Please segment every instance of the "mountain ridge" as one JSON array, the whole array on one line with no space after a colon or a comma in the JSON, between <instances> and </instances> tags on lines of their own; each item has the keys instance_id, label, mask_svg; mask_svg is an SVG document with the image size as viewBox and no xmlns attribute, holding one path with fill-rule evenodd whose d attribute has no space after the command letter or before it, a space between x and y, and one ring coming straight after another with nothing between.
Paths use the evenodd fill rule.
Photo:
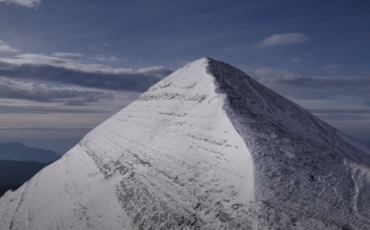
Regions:
<instances>
[{"instance_id":1,"label":"mountain ridge","mask_svg":"<svg viewBox=\"0 0 370 230\"><path fill-rule=\"evenodd\" d=\"M20 143L15 142L13 143L0 143L0 160L4 160L25 161L34 161L42 163L45 163L52 162L59 159L60 157L59 155L54 152L50 150L46 150L42 149L28 147Z\"/></svg>"}]
</instances>

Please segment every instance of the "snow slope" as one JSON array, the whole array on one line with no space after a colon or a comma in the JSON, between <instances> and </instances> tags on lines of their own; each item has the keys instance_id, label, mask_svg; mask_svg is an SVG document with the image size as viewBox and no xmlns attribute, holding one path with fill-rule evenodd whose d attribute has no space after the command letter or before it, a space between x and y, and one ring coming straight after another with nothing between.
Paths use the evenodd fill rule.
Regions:
<instances>
[{"instance_id":1,"label":"snow slope","mask_svg":"<svg viewBox=\"0 0 370 230\"><path fill-rule=\"evenodd\" d=\"M370 199L370 151L361 144L316 118L298 106L266 88L236 68L205 57L180 69L152 87L135 101L92 131L75 147L59 160L46 168L15 192L9 192L0 199L0 229L185 229L370 229Z\"/></svg>"}]
</instances>

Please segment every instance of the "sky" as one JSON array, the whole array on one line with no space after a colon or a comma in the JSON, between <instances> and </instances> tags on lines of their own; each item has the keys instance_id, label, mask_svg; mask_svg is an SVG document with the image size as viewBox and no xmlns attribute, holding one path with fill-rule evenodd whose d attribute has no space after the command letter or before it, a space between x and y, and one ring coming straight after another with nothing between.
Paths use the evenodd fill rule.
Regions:
<instances>
[{"instance_id":1,"label":"sky","mask_svg":"<svg viewBox=\"0 0 370 230\"><path fill-rule=\"evenodd\" d=\"M205 0L104 0L0 0L0 142L21 142L29 146L50 149L62 154L72 147L93 128L130 103L148 88L177 69L188 63L203 57L208 57L228 63L239 68L258 81L301 106L331 125L370 146L370 19L370 2L366 0Z\"/></svg>"}]
</instances>

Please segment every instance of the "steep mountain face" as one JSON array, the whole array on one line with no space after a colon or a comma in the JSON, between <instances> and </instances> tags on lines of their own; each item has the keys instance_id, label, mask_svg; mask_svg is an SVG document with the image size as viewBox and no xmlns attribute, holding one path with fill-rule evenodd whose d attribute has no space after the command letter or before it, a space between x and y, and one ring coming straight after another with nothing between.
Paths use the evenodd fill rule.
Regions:
<instances>
[{"instance_id":1,"label":"steep mountain face","mask_svg":"<svg viewBox=\"0 0 370 230\"><path fill-rule=\"evenodd\" d=\"M50 150L39 149L35 148L31 148L27 147L20 143L0 143L0 160L24 161L34 161L43 163L47 163L52 162L57 160L61 157L60 156Z\"/></svg>"},{"instance_id":2,"label":"steep mountain face","mask_svg":"<svg viewBox=\"0 0 370 230\"><path fill-rule=\"evenodd\" d=\"M361 144L323 122L293 103L266 88L239 70L224 63L205 58L192 63L175 72L152 87L134 102L89 133L80 143L59 160L46 168L15 192L8 192L0 201L0 229L269 229L370 229L369 203L370 195L370 151Z\"/></svg>"},{"instance_id":3,"label":"steep mountain face","mask_svg":"<svg viewBox=\"0 0 370 230\"><path fill-rule=\"evenodd\" d=\"M243 138L253 158L255 178L255 199L259 211L258 222L259 226L263 228L269 226L273 228L292 229L370 229L370 191L370 150L363 145L318 119L295 104L268 89L236 69L226 64L211 61L209 65L209 71L215 78L221 94L227 95L225 110L237 131Z\"/></svg>"}]
</instances>

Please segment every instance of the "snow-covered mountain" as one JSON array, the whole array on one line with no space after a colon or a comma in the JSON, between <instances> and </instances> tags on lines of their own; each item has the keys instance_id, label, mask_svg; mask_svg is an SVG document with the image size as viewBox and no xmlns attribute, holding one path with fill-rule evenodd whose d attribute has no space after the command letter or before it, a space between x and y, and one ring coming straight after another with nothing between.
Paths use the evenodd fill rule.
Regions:
<instances>
[{"instance_id":1,"label":"snow-covered mountain","mask_svg":"<svg viewBox=\"0 0 370 230\"><path fill-rule=\"evenodd\" d=\"M370 150L358 142L323 122L295 104L268 89L234 67L208 58L203 58L180 69L150 88L135 101L89 133L82 141L59 160L46 168L15 192L9 192L0 199L0 229L187 229L370 229Z\"/></svg>"}]
</instances>

